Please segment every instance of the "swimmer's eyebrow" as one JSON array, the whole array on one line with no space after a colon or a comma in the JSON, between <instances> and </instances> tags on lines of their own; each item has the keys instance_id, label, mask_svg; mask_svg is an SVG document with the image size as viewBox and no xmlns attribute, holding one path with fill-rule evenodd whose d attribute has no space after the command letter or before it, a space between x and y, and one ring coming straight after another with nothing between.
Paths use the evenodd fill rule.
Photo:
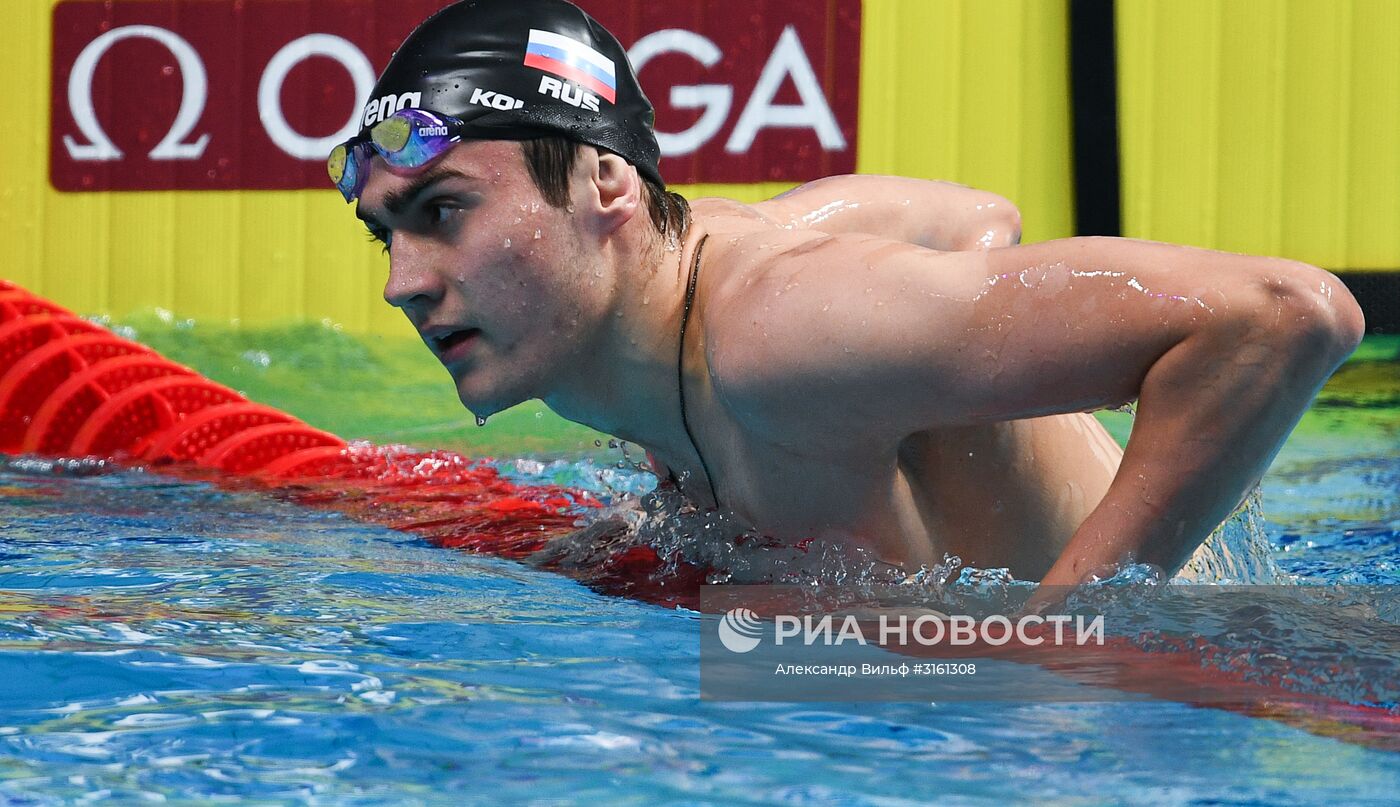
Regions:
<instances>
[{"instance_id":1,"label":"swimmer's eyebrow","mask_svg":"<svg viewBox=\"0 0 1400 807\"><path fill-rule=\"evenodd\" d=\"M417 198L433 188L437 183L455 178L471 181L473 177L451 168L436 168L425 173L401 190L385 194L384 207L391 216L400 216L407 211ZM356 206L355 215L364 222L378 224L377 219L365 211L362 202Z\"/></svg>"}]
</instances>

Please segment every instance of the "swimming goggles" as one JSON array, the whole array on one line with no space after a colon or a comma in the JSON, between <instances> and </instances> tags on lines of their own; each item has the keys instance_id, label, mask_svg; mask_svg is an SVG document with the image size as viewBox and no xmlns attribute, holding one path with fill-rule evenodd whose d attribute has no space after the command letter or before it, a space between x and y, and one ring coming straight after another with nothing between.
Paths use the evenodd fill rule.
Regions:
<instances>
[{"instance_id":1,"label":"swimming goggles","mask_svg":"<svg viewBox=\"0 0 1400 807\"><path fill-rule=\"evenodd\" d=\"M348 203L360 195L368 177L370 160L376 153L394 170L416 170L440 157L450 148L461 141L464 123L459 119L416 108L407 108L394 113L368 130L335 147L328 156L327 169L330 177Z\"/></svg>"}]
</instances>

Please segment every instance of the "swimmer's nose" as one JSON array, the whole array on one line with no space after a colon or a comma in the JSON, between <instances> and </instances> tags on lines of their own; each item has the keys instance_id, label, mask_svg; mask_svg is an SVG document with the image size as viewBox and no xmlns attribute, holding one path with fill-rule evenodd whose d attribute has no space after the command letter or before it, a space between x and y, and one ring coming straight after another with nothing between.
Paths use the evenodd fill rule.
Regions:
<instances>
[{"instance_id":1,"label":"swimmer's nose","mask_svg":"<svg viewBox=\"0 0 1400 807\"><path fill-rule=\"evenodd\" d=\"M442 299L444 288L440 274L432 269L422 256L416 255L410 246L404 244L402 249L397 238L390 252L390 271L384 288L383 297L392 306L403 309L428 306Z\"/></svg>"}]
</instances>

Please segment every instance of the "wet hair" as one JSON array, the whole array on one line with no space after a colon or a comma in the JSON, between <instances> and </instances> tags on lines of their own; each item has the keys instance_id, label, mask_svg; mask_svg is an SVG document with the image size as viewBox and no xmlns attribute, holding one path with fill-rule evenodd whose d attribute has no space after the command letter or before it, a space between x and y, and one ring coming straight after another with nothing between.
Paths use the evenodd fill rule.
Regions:
<instances>
[{"instance_id":1,"label":"wet hair","mask_svg":"<svg viewBox=\"0 0 1400 807\"><path fill-rule=\"evenodd\" d=\"M521 147L529 173L547 203L557 208L564 208L569 202L569 177L579 153L579 142L562 137L543 137L521 141ZM656 231L667 238L683 238L691 223L691 213L688 201L679 194L665 189L660 183L641 172L643 202Z\"/></svg>"}]
</instances>

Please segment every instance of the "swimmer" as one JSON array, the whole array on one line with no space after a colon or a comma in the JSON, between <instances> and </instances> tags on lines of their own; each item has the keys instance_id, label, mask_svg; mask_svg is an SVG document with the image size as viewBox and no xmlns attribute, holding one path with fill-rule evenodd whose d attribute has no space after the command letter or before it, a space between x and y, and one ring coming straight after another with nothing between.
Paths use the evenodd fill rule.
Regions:
<instances>
[{"instance_id":1,"label":"swimmer","mask_svg":"<svg viewBox=\"0 0 1400 807\"><path fill-rule=\"evenodd\" d=\"M1332 274L1303 263L1122 238L1080 237L1019 246L1019 213L1006 199L960 185L892 177L832 176L752 206L722 199L686 200L664 189L651 109L616 38L565 0L480 0L452 5L424 22L399 48L370 96L361 133L331 154L330 175L390 259L384 299L402 310L452 376L461 402L480 418L534 398L568 419L644 446L657 471L701 509L724 509L753 530L782 539L816 538L854 543L912 571L952 553L978 567L1006 567L1021 579L1073 585L1128 561L1176 570L1255 485L1319 388L1362 338L1363 320L1355 300ZM1139 401L1125 453L1087 412Z\"/></svg>"}]
</instances>

